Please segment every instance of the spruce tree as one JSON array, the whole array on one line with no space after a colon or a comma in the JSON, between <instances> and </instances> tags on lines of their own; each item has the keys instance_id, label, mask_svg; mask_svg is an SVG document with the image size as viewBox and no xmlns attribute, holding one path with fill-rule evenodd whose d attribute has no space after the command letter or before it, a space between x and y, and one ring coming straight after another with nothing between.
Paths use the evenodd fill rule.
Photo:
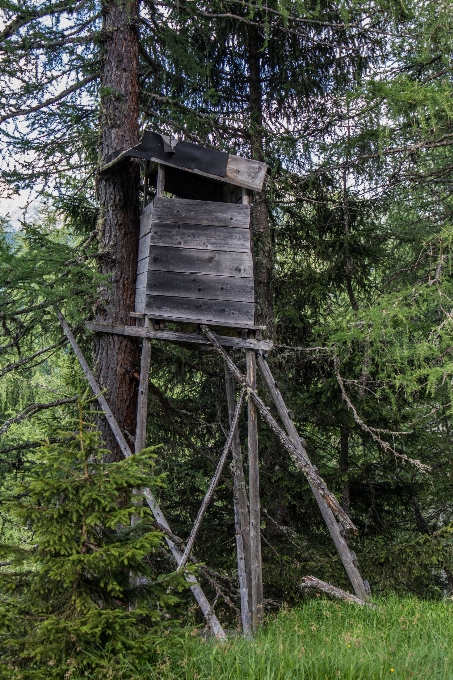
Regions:
<instances>
[{"instance_id":1,"label":"spruce tree","mask_svg":"<svg viewBox=\"0 0 453 680\"><path fill-rule=\"evenodd\" d=\"M170 620L168 610L176 601L176 592L185 587L182 575L156 576L150 558L162 546L162 535L154 528L148 507L139 503L140 497L133 491L145 485L155 489L163 483L162 477L153 474L155 455L150 448L120 462L104 463L105 450L100 445L98 432L84 419L88 401L81 399L78 404L78 414L61 433L64 443L44 444L36 453L34 466L13 487L3 502L11 518L21 525L28 538L26 544L1 544L2 565L0 571L0 673L3 678L66 678L76 674L109 672L119 673L120 658L134 662L155 660L157 635L176 623Z\"/></svg>"}]
</instances>

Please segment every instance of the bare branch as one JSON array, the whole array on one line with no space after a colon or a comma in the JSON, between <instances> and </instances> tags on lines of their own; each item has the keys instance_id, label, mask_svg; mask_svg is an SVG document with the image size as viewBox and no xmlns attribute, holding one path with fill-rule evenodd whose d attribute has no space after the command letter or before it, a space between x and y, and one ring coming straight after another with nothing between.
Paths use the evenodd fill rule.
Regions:
<instances>
[{"instance_id":1,"label":"bare branch","mask_svg":"<svg viewBox=\"0 0 453 680\"><path fill-rule=\"evenodd\" d=\"M386 441L376 435L376 430L368 426L364 422L359 416L356 409L347 395L344 385L344 381L339 371L339 358L335 353L334 358L334 367L336 378L341 390L343 400L344 400L349 410L352 412L354 420L359 426L363 430L369 434L373 440L387 452L389 451L401 459L412 464L423 472L428 472L432 468L418 460L410 458L405 454L398 452ZM393 433L387 430L387 433L395 435L406 434L408 433ZM381 432L385 432L385 430L378 430Z\"/></svg>"}]
</instances>

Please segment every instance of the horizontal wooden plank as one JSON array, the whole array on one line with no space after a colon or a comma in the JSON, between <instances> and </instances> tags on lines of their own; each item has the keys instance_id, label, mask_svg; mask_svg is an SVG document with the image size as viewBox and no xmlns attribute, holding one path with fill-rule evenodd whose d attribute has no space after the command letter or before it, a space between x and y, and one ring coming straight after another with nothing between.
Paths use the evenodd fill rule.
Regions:
<instances>
[{"instance_id":1,"label":"horizontal wooden plank","mask_svg":"<svg viewBox=\"0 0 453 680\"><path fill-rule=\"evenodd\" d=\"M150 233L149 231L146 235L139 239L138 257L138 261L148 256L149 252L150 238Z\"/></svg>"},{"instance_id":2,"label":"horizontal wooden plank","mask_svg":"<svg viewBox=\"0 0 453 680\"><path fill-rule=\"evenodd\" d=\"M193 248L207 250L218 250L240 252L251 252L250 229L221 227L217 226L179 223L167 223L153 222L150 233L150 245L171 246L181 248Z\"/></svg>"},{"instance_id":3,"label":"horizontal wooden plank","mask_svg":"<svg viewBox=\"0 0 453 680\"><path fill-rule=\"evenodd\" d=\"M153 246L149 258L149 270L169 271L178 272L211 274L225 276L246 277L250 279L253 275L253 266L251 253L240 253L220 251L206 251L194 249L187 249L159 246Z\"/></svg>"},{"instance_id":4,"label":"horizontal wooden plank","mask_svg":"<svg viewBox=\"0 0 453 680\"><path fill-rule=\"evenodd\" d=\"M172 318L200 323L212 323L220 325L225 322L245 328L247 325L254 324L255 307L253 303L217 300L195 299L176 297L159 296L147 294L145 304L145 313L151 316L159 315Z\"/></svg>"},{"instance_id":5,"label":"horizontal wooden plank","mask_svg":"<svg viewBox=\"0 0 453 680\"><path fill-rule=\"evenodd\" d=\"M198 274L191 274L162 271L148 271L147 288L147 294L177 297L225 300L233 300L254 303L254 282L252 278L229 277Z\"/></svg>"},{"instance_id":6,"label":"horizontal wooden plank","mask_svg":"<svg viewBox=\"0 0 453 680\"><path fill-rule=\"evenodd\" d=\"M250 206L241 204L236 206L236 204L173 198L158 197L154 199L153 222L173 222L191 224L202 224L214 226L226 226L234 228L248 228L250 223Z\"/></svg>"},{"instance_id":7,"label":"horizontal wooden plank","mask_svg":"<svg viewBox=\"0 0 453 680\"><path fill-rule=\"evenodd\" d=\"M156 331L154 329L148 328L125 325L116 325L104 323L86 322L86 329L93 331L124 335L141 338L146 337L151 339L164 340L176 342L185 342L199 344L210 344L205 336L193 333L186 333L162 330ZM272 349L272 342L268 341L236 338L227 336L221 336L214 334L217 341L223 346L237 348L252 349L266 351Z\"/></svg>"}]
</instances>

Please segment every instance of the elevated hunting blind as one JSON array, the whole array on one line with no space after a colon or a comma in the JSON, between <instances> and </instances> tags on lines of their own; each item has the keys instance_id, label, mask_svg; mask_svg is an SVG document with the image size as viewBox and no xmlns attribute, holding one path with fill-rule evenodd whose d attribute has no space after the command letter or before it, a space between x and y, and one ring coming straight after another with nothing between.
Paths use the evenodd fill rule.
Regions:
<instances>
[{"instance_id":1,"label":"elevated hunting blind","mask_svg":"<svg viewBox=\"0 0 453 680\"><path fill-rule=\"evenodd\" d=\"M250 208L247 191L249 187L260 190L266 173L265 164L236 157L217 150L182 141L174 144L156 133L148 132L140 144L128 153L148 160L144 189L146 203L149 186L155 185L155 199L143 209L141 221L135 312L150 315L153 319L213 324L220 326L255 330L255 307L250 225ZM170 198L165 193L175 196Z\"/></svg>"},{"instance_id":2,"label":"elevated hunting blind","mask_svg":"<svg viewBox=\"0 0 453 680\"><path fill-rule=\"evenodd\" d=\"M272 342L261 339L255 316L255 293L250 222L251 216L250 191L261 191L267 168L265 164L147 131L137 146L109 157L101 173L130 158L144 159L143 202L137 268L135 309L128 312L137 325L120 325L88 321L87 328L94 331L132 336L142 339L140 378L134 452L142 450L146 443L148 392L152 340L212 345L224 363L230 430L215 472L185 545L177 541L150 490L144 489L144 495L180 569L185 567L230 450L233 458L233 500L242 627L245 634L255 630L263 618L259 475L258 412L274 432L308 482L358 598L362 601L367 599L368 589L358 570L355 558L345 539L345 531L357 530L311 462L263 353L272 349ZM59 312L60 321L124 455L132 453L116 421L67 324ZM187 572L186 578L208 624L217 637L226 637L222 627L195 577ZM247 440L248 484L245 477L242 448L237 427L243 403L247 395ZM282 421L282 429L256 391L256 367ZM246 357L246 375L242 373L225 348L243 349ZM236 396L235 383L239 385L241 391Z\"/></svg>"},{"instance_id":3,"label":"elevated hunting blind","mask_svg":"<svg viewBox=\"0 0 453 680\"><path fill-rule=\"evenodd\" d=\"M219 326L255 330L255 307L252 252L251 247L249 189L261 191L267 168L264 163L246 159L185 141L177 141L147 130L138 146L108 160L116 164L121 158L136 157L147 160L144 185L144 209L141 217L135 312L160 320L207 323ZM147 205L149 193L154 193L154 200Z\"/></svg>"}]
</instances>

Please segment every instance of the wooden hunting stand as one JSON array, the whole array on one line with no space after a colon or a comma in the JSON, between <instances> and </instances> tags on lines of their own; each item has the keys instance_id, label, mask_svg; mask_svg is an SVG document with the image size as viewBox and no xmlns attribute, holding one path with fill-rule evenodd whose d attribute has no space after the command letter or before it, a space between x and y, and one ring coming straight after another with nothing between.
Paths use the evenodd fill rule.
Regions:
<instances>
[{"instance_id":1,"label":"wooden hunting stand","mask_svg":"<svg viewBox=\"0 0 453 680\"><path fill-rule=\"evenodd\" d=\"M146 132L139 145L109 159L102 172L130 157L145 159L144 195L139 244L135 309L129 314L136 325L115 326L102 323L86 323L87 328L94 331L127 335L142 338L142 348L135 453L145 447L149 377L152 340L212 345L224 363L230 430L215 473L185 546L174 536L150 491L146 488L145 496L175 558L179 569L183 569L190 556L202 519L211 499L230 449L233 457L234 490L233 498L243 634L256 630L263 618L263 596L260 523L258 412L263 417L308 480L358 598L367 600L367 590L344 537L344 529L355 531L355 527L310 462L266 361L264 352L272 350L272 343L261 338L262 328L255 324L254 282L250 222L250 191L261 191L267 168L265 164L187 142L173 140L152 132ZM224 638L225 634L195 578L187 574L194 595L215 635ZM245 395L247 399L248 427L248 495L237 425ZM285 433L256 392L256 366L283 422ZM60 321L96 394L101 392L61 313ZM104 398L101 394L98 399L125 456L131 452ZM224 348L244 349L246 357L246 375L242 374ZM235 382L239 382L240 394L236 400Z\"/></svg>"}]
</instances>

